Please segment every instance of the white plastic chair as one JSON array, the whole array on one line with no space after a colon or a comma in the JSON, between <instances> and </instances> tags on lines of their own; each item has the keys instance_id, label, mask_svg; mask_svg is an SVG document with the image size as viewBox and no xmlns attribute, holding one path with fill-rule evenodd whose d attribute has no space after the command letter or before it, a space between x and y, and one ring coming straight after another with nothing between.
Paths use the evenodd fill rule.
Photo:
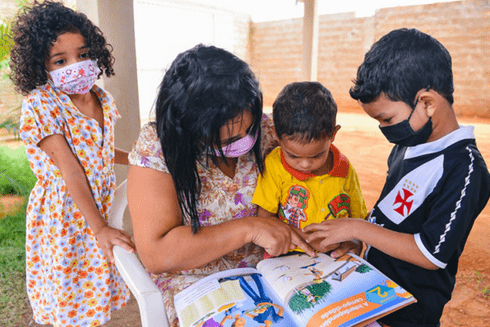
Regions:
<instances>
[{"instance_id":1,"label":"white plastic chair","mask_svg":"<svg viewBox=\"0 0 490 327\"><path fill-rule=\"evenodd\" d=\"M162 294L161 292L151 279L137 256L118 246L114 246L113 251L117 268L133 294L137 301L139 308L142 325L144 327L169 327L169 325L164 306ZM124 229L123 222L124 213L128 203L127 198L127 182L126 180L118 186L113 202L109 219L109 225L119 229Z\"/></svg>"}]
</instances>

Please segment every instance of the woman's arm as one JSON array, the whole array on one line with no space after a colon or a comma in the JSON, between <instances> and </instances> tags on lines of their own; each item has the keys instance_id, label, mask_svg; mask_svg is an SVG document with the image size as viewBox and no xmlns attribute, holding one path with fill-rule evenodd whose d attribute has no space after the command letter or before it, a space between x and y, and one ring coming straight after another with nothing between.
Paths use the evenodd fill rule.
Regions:
<instances>
[{"instance_id":1,"label":"woman's arm","mask_svg":"<svg viewBox=\"0 0 490 327\"><path fill-rule=\"evenodd\" d=\"M88 181L84 170L77 159L72 152L63 135L55 134L46 137L39 142L39 146L53 161L60 171L69 193L94 233L107 259L112 262L113 258L112 249L113 245L118 245L129 251L133 250L134 246L129 235L126 232L109 227L100 213L97 207Z\"/></svg>"},{"instance_id":2,"label":"woman's arm","mask_svg":"<svg viewBox=\"0 0 490 327\"><path fill-rule=\"evenodd\" d=\"M129 153L126 151L116 148L115 149L115 162L116 164L120 164L129 165L129 162L128 157Z\"/></svg>"},{"instance_id":3,"label":"woman's arm","mask_svg":"<svg viewBox=\"0 0 490 327\"><path fill-rule=\"evenodd\" d=\"M415 242L414 235L392 231L369 222L365 220L353 218L343 218L326 221L319 224L313 224L305 227L304 231L312 234L306 240L311 241L319 238L323 239L322 243L326 245L330 243L342 242L353 239L358 239L395 258L408 262L426 269L434 270L439 268L426 258L420 250Z\"/></svg>"},{"instance_id":4,"label":"woman's arm","mask_svg":"<svg viewBox=\"0 0 490 327\"><path fill-rule=\"evenodd\" d=\"M251 242L268 249L276 255L287 253L289 249L297 244L313 255L311 248L285 224L275 219L248 217L232 220L212 226L202 226L197 233L193 234L190 226L183 225L176 192L171 175L157 170L135 166L130 166L128 176L128 201L133 227L135 241L139 255L146 268L151 272L158 273L200 267Z\"/></svg>"}]
</instances>

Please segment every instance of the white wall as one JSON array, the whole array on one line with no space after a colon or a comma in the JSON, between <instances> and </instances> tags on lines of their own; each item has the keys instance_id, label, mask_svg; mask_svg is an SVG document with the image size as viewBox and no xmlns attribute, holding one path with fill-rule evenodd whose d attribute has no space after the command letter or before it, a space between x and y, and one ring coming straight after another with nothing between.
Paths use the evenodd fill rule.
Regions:
<instances>
[{"instance_id":1,"label":"white wall","mask_svg":"<svg viewBox=\"0 0 490 327\"><path fill-rule=\"evenodd\" d=\"M134 0L134 13L137 69L138 75L140 114L142 124L148 121L153 113L152 109L157 95L157 90L166 70L178 54L200 43L217 46L229 50L246 61L248 42L248 23L250 19L249 15L184 1L160 0Z\"/></svg>"}]
</instances>

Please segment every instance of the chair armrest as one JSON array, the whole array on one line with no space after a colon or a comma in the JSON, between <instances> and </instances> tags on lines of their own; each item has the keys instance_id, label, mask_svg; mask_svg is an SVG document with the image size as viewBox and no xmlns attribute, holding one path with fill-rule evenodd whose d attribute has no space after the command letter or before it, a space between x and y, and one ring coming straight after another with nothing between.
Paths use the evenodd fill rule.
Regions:
<instances>
[{"instance_id":1,"label":"chair armrest","mask_svg":"<svg viewBox=\"0 0 490 327\"><path fill-rule=\"evenodd\" d=\"M160 290L151 279L147 272L140 261L135 254L130 252L118 246L114 246L113 250L116 266L125 281L136 299L140 310L141 320L144 327L148 326L155 327L169 327L168 320L165 311L162 294Z\"/></svg>"}]
</instances>

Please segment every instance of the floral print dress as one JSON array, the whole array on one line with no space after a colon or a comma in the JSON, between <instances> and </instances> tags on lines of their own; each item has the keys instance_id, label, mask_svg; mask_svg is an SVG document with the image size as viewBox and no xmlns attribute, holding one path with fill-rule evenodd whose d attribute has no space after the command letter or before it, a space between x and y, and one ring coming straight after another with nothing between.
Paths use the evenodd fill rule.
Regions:
<instances>
[{"instance_id":1,"label":"floral print dress","mask_svg":"<svg viewBox=\"0 0 490 327\"><path fill-rule=\"evenodd\" d=\"M32 170L37 177L37 181L30 195L27 209L26 226L26 277L27 291L36 322L42 324L51 324L55 326L99 326L109 320L111 312L124 306L129 299L129 290L113 265L107 261L92 231L68 191L60 171L51 159L37 144L48 135L59 134L64 136L72 151L84 169L96 203L103 217L107 220L116 187L114 169L114 125L118 114L113 97L96 85L92 90L98 97L103 109L104 121L103 132L97 121L84 115L74 106L69 97L49 83L32 91L23 101L20 134L26 145L27 156Z\"/></svg>"},{"instance_id":2,"label":"floral print dress","mask_svg":"<svg viewBox=\"0 0 490 327\"><path fill-rule=\"evenodd\" d=\"M258 207L251 202L257 181L258 169L254 156L251 152L238 158L235 176L231 178L210 162L208 168L198 163L198 172L201 180L202 186L198 211L201 226L215 225L230 220L250 216L256 216ZM259 260L263 258L263 249L253 244L248 244L243 247L228 254L200 268L156 275L151 274L152 279L162 291L167 315L171 326L178 327L178 322L173 302L174 295L198 280L216 272L235 268L248 267L255 267ZM128 157L131 165L149 168L168 173L160 143L153 125L148 124L143 127L139 137ZM272 120L269 115L264 115L262 121L262 149L263 153L275 147L275 136ZM184 220L185 225L189 226L190 222L187 216Z\"/></svg>"}]
</instances>

